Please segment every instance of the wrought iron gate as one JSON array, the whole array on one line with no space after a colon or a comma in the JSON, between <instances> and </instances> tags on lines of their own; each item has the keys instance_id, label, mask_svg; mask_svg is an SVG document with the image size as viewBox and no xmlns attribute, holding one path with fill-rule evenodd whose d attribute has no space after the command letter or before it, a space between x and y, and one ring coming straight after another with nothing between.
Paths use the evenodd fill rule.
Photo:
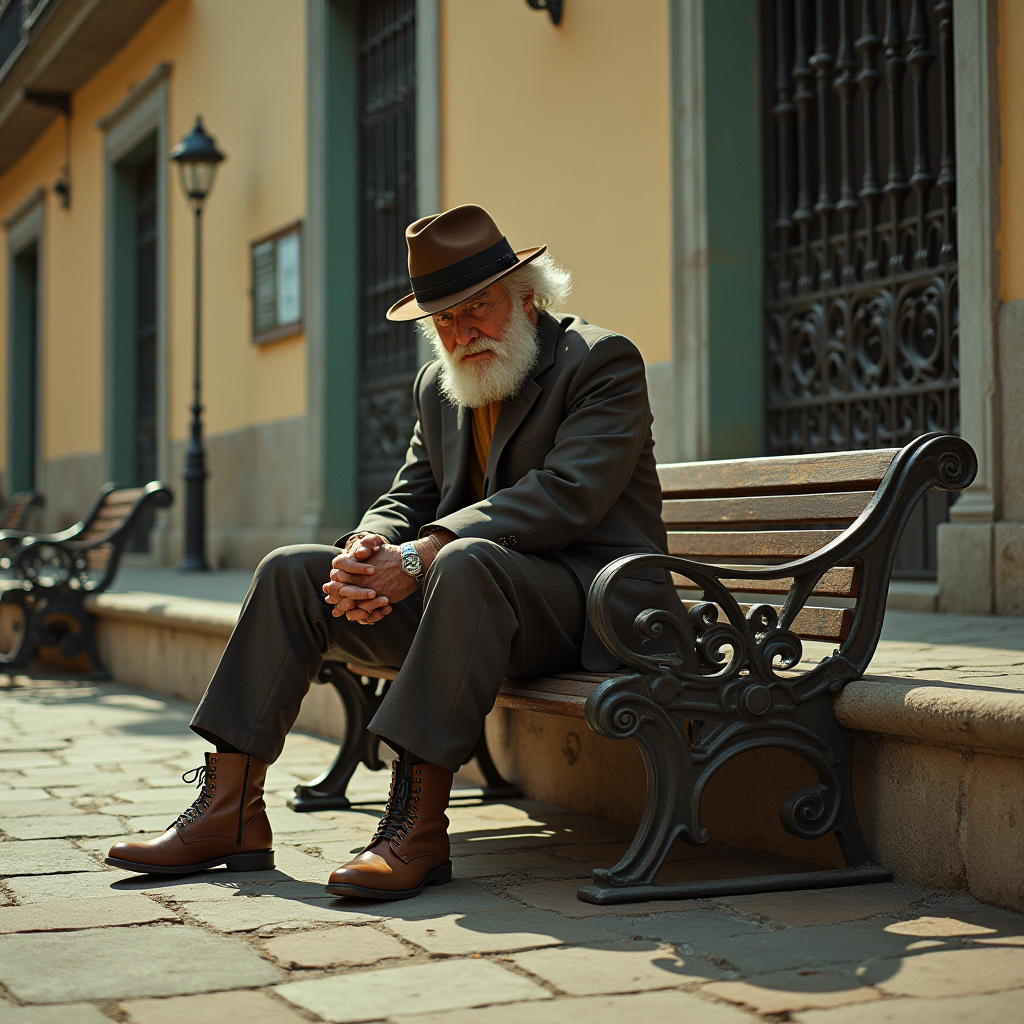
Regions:
<instances>
[{"instance_id":1,"label":"wrought iron gate","mask_svg":"<svg viewBox=\"0 0 1024 1024\"><path fill-rule=\"evenodd\" d=\"M899 446L930 430L959 432L958 314L952 28L952 0L762 0L765 198L765 398L767 447L772 454ZM945 517L947 499L937 495L910 526L896 566L900 575L934 576L934 522Z\"/></svg>"},{"instance_id":2,"label":"wrought iron gate","mask_svg":"<svg viewBox=\"0 0 1024 1024\"><path fill-rule=\"evenodd\" d=\"M409 290L404 230L416 215L415 114L416 98L415 31L415 0L363 0L360 11L360 320L360 452L359 497L363 509L387 489L405 454L415 418L410 389L417 369L415 328L411 325L386 321L385 310Z\"/></svg>"}]
</instances>

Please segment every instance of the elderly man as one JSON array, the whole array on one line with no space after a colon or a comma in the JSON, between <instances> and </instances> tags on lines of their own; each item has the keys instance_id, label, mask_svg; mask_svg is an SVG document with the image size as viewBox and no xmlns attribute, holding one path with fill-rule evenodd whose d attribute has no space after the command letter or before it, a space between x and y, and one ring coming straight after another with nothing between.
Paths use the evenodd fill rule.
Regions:
<instances>
[{"instance_id":1,"label":"elderly man","mask_svg":"<svg viewBox=\"0 0 1024 1024\"><path fill-rule=\"evenodd\" d=\"M446 811L454 774L476 744L504 677L518 678L579 668L610 669L616 664L586 625L585 596L598 570L622 554L666 551L643 359L628 339L556 310L567 300L571 277L552 263L544 245L515 252L484 209L466 205L413 223L406 232L413 293L388 310L392 321L420 320L436 355L417 375L413 396L418 417L406 459L391 487L336 546L300 545L275 550L260 564L235 629L191 728L216 746L195 774L202 787L197 799L158 839L114 845L106 862L140 872L186 873L225 864L234 871L273 867L272 836L263 801L264 780L329 649L366 665L401 668L369 728L398 752L385 814L365 851L330 875L328 893L399 900L451 879ZM645 607L673 602L674 594L663 573L620 586L614 613L624 625Z\"/></svg>"}]
</instances>

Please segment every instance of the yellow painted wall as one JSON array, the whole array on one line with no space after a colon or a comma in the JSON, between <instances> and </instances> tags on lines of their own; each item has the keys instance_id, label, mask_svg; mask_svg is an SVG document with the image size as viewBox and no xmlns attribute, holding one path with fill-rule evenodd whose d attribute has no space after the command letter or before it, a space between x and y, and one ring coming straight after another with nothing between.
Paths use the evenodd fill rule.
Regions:
<instances>
[{"instance_id":1,"label":"yellow painted wall","mask_svg":"<svg viewBox=\"0 0 1024 1024\"><path fill-rule=\"evenodd\" d=\"M199 112L229 158L222 166L205 217L205 401L208 432L216 433L305 413L305 347L301 336L258 349L250 342L249 241L305 215L305 5L303 0L169 0L116 55L73 96L72 152L72 209L60 211L51 193L47 198L42 336L44 359L43 458L52 459L102 448L103 133L95 124L161 61L171 62L169 113L171 145L187 132ZM169 198L170 374L171 437L183 438L187 433L192 341L192 219L175 177L171 177ZM63 126L55 123L8 173L0 179L0 218L7 216L38 185L51 186L63 161ZM6 324L6 290L0 288L0 325ZM0 254L0 282L7 278Z\"/></svg>"},{"instance_id":2,"label":"yellow painted wall","mask_svg":"<svg viewBox=\"0 0 1024 1024\"><path fill-rule=\"evenodd\" d=\"M1001 144L1001 223L998 239L1000 254L1000 299L1007 302L1024 298L1024 59L1024 2L1020 0L999 0L999 53Z\"/></svg>"},{"instance_id":3,"label":"yellow painted wall","mask_svg":"<svg viewBox=\"0 0 1024 1024\"><path fill-rule=\"evenodd\" d=\"M597 324L620 331L633 339L650 363L671 358L671 211L668 0L567 0L562 26L555 28L544 13L531 11L522 0L442 0L443 194L445 207L474 201L488 208L515 248L547 242L554 258L572 270L576 283L570 310Z\"/></svg>"}]
</instances>

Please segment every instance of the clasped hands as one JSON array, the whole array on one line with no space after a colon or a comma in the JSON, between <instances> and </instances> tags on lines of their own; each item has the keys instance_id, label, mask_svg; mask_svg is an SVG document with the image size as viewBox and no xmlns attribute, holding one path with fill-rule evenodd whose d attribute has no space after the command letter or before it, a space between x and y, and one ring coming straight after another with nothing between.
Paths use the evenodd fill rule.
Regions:
<instances>
[{"instance_id":1,"label":"clasped hands","mask_svg":"<svg viewBox=\"0 0 1024 1024\"><path fill-rule=\"evenodd\" d=\"M416 581L401 570L400 547L390 544L377 534L355 534L349 538L342 552L333 559L330 580L322 586L326 602L333 606L332 615L363 625L372 625L390 613L393 605L409 596L417 587ZM425 570L451 534L434 533L413 542Z\"/></svg>"}]
</instances>

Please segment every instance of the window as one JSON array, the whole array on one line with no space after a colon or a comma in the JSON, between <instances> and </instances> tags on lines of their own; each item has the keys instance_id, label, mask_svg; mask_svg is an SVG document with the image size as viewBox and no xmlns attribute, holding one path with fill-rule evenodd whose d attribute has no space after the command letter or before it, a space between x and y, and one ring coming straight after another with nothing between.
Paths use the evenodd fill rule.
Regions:
<instances>
[{"instance_id":1,"label":"window","mask_svg":"<svg viewBox=\"0 0 1024 1024\"><path fill-rule=\"evenodd\" d=\"M263 344L294 335L302 331L302 292L301 223L296 223L252 243L251 249L252 277L252 330L254 343Z\"/></svg>"}]
</instances>

